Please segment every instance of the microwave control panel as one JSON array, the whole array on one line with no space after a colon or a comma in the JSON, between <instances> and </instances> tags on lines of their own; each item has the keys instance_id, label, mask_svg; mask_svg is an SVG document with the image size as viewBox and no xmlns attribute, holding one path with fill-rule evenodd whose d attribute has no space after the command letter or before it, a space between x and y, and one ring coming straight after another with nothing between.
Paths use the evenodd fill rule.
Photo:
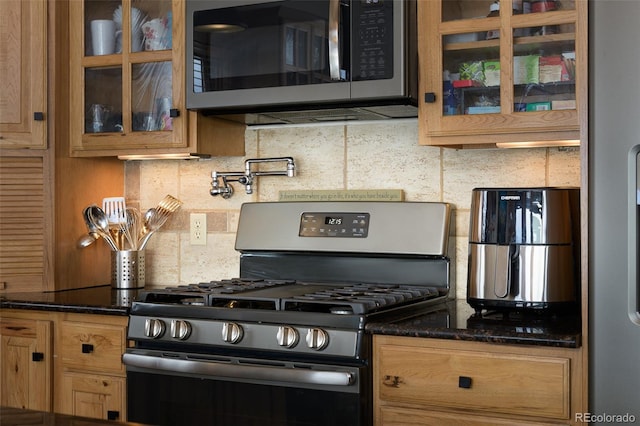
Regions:
<instances>
[{"instance_id":1,"label":"microwave control panel","mask_svg":"<svg viewBox=\"0 0 640 426\"><path fill-rule=\"evenodd\" d=\"M393 78L393 40L394 36L393 19L393 1L389 0L362 0L351 3L354 9L353 20L353 80L376 80Z\"/></svg>"}]
</instances>

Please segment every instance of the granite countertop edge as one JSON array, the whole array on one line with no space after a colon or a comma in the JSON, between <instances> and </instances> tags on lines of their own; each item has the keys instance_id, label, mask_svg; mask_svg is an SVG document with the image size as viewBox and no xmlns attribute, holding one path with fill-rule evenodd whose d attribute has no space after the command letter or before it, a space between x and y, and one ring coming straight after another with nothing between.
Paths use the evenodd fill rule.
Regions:
<instances>
[{"instance_id":1,"label":"granite countertop edge","mask_svg":"<svg viewBox=\"0 0 640 426\"><path fill-rule=\"evenodd\" d=\"M129 308L124 306L102 306L75 304L62 304L41 302L23 301L0 301L0 309L14 309L35 310L57 312L82 313L89 314L107 315L128 316L129 314Z\"/></svg>"},{"instance_id":2,"label":"granite countertop edge","mask_svg":"<svg viewBox=\"0 0 640 426\"><path fill-rule=\"evenodd\" d=\"M432 338L463 341L468 341L483 342L501 344L513 344L542 346L564 348L580 348L581 333L552 335L548 334L532 335L499 331L488 329L483 330L479 329L469 330L454 328L449 329L433 327L424 327L406 326L390 323L371 323L366 326L366 330L369 334L422 338Z\"/></svg>"},{"instance_id":3,"label":"granite countertop edge","mask_svg":"<svg viewBox=\"0 0 640 426\"><path fill-rule=\"evenodd\" d=\"M506 330L499 327L469 328L465 325L465 318L469 316L468 308L463 301L454 301L437 306L439 313L448 312L449 324L443 325L432 321L438 313L429 311L417 312L410 318L392 320L388 318L372 319L366 323L364 331L369 334L445 339L463 341L487 342L498 344L516 344L568 348L577 348L581 346L582 337L579 328L570 328L559 332L529 333ZM107 286L100 286L69 290L31 294L25 293L7 293L0 295L0 309L16 309L106 315L129 316L131 301L135 296L135 292L126 295L128 303L123 305L120 292Z\"/></svg>"}]
</instances>

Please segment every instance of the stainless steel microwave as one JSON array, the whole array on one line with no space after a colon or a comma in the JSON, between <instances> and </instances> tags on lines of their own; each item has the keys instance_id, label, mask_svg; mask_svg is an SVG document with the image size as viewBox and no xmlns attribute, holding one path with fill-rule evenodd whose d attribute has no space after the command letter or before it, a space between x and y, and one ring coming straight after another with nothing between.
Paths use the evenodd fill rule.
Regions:
<instances>
[{"instance_id":1,"label":"stainless steel microwave","mask_svg":"<svg viewBox=\"0 0 640 426\"><path fill-rule=\"evenodd\" d=\"M187 5L187 61L186 92L187 108L217 115L223 115L251 124L287 123L321 121L413 117L417 116L417 29L415 0L188 0Z\"/></svg>"}]
</instances>

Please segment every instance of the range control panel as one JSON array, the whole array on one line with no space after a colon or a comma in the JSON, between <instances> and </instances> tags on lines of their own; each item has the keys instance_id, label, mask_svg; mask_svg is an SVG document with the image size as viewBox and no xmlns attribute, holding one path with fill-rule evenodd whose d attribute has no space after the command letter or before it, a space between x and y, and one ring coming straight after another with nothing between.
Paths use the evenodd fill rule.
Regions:
<instances>
[{"instance_id":1,"label":"range control panel","mask_svg":"<svg viewBox=\"0 0 640 426\"><path fill-rule=\"evenodd\" d=\"M330 237L353 238L366 238L368 234L370 219L370 213L330 213L324 212L320 213L310 212L304 212L301 217L299 236L304 237Z\"/></svg>"}]
</instances>

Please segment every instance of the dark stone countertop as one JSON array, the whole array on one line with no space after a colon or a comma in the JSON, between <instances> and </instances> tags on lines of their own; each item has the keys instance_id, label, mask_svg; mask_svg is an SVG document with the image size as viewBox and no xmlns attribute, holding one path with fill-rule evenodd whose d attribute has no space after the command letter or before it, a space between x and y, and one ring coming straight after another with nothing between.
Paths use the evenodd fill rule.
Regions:
<instances>
[{"instance_id":1,"label":"dark stone countertop","mask_svg":"<svg viewBox=\"0 0 640 426\"><path fill-rule=\"evenodd\" d=\"M393 319L386 316L382 319L373 319L366 324L366 331L371 334L377 334L499 343L522 344L570 348L581 347L581 335L580 318L579 314L524 314L514 313L507 316L499 313L484 313L479 317L463 299L429 307L409 318ZM28 309L97 314L118 315L128 315L132 301L136 298L139 290L115 290L109 285L70 290L36 293L7 293L0 295L0 309Z\"/></svg>"},{"instance_id":2,"label":"dark stone countertop","mask_svg":"<svg viewBox=\"0 0 640 426\"><path fill-rule=\"evenodd\" d=\"M114 289L109 285L58 291L45 292L5 293L0 295L0 309L26 309L95 314L118 315L128 315L131 304L137 295L139 290L121 289Z\"/></svg>"},{"instance_id":3,"label":"dark stone countertop","mask_svg":"<svg viewBox=\"0 0 640 426\"><path fill-rule=\"evenodd\" d=\"M409 318L389 319L368 322L365 330L372 334L446 339L508 344L521 344L569 348L580 348L582 339L580 314L574 313L524 313L514 312L506 314L495 312L482 312L479 316L463 299L429 307L421 314Z\"/></svg>"},{"instance_id":4,"label":"dark stone countertop","mask_svg":"<svg viewBox=\"0 0 640 426\"><path fill-rule=\"evenodd\" d=\"M105 426L109 425L113 426L122 425L135 425L142 426L138 423L127 423L105 420L80 417L55 413L38 411L7 407L2 406L0 409L0 426L21 426L25 425L36 426Z\"/></svg>"}]
</instances>

